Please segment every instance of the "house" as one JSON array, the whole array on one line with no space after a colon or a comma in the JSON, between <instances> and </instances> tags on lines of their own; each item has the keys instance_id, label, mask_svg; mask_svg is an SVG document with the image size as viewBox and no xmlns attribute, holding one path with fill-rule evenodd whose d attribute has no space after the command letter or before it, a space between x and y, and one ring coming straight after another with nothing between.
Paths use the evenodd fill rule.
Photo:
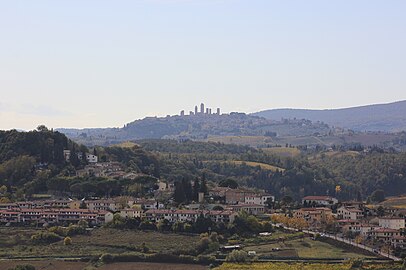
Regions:
<instances>
[{"instance_id":1,"label":"house","mask_svg":"<svg viewBox=\"0 0 406 270\"><path fill-rule=\"evenodd\" d=\"M226 196L226 192L232 188L226 187L215 187L209 190L209 196L214 197L224 197Z\"/></svg>"},{"instance_id":2,"label":"house","mask_svg":"<svg viewBox=\"0 0 406 270\"><path fill-rule=\"evenodd\" d=\"M383 228L387 228L397 230L405 228L405 218L397 217L381 217L378 219L379 225L379 226Z\"/></svg>"},{"instance_id":3,"label":"house","mask_svg":"<svg viewBox=\"0 0 406 270\"><path fill-rule=\"evenodd\" d=\"M166 206L162 203L152 199L138 199L134 201L132 205L136 206L142 209L148 210L153 209L164 209L165 207Z\"/></svg>"},{"instance_id":4,"label":"house","mask_svg":"<svg viewBox=\"0 0 406 270\"><path fill-rule=\"evenodd\" d=\"M370 232L370 234L372 238L386 242L390 242L392 238L400 236L400 232L397 230L386 228L379 228L374 230Z\"/></svg>"},{"instance_id":5,"label":"house","mask_svg":"<svg viewBox=\"0 0 406 270\"><path fill-rule=\"evenodd\" d=\"M237 213L230 211L225 210L223 211L194 210L183 210L175 209L177 210L165 209L153 209L145 211L146 218L151 221L157 222L160 220L165 219L172 223L177 222L195 222L199 216L203 216L211 219L215 222L221 222L228 223L233 222Z\"/></svg>"},{"instance_id":6,"label":"house","mask_svg":"<svg viewBox=\"0 0 406 270\"><path fill-rule=\"evenodd\" d=\"M143 215L143 211L141 209L133 208L128 208L120 210L120 216L124 218L141 218Z\"/></svg>"},{"instance_id":7,"label":"house","mask_svg":"<svg viewBox=\"0 0 406 270\"><path fill-rule=\"evenodd\" d=\"M251 204L238 204L234 205L230 205L229 208L234 211L238 212L242 211L246 212L251 215L257 215L264 214L265 212L265 208L263 205Z\"/></svg>"},{"instance_id":8,"label":"house","mask_svg":"<svg viewBox=\"0 0 406 270\"><path fill-rule=\"evenodd\" d=\"M398 248L405 249L406 247L406 236L396 236L391 239L391 244L393 248Z\"/></svg>"},{"instance_id":9,"label":"house","mask_svg":"<svg viewBox=\"0 0 406 270\"><path fill-rule=\"evenodd\" d=\"M365 204L363 202L357 201L346 201L341 203L341 205L344 207L357 209L362 210L364 208Z\"/></svg>"},{"instance_id":10,"label":"house","mask_svg":"<svg viewBox=\"0 0 406 270\"><path fill-rule=\"evenodd\" d=\"M329 207L334 205L338 203L338 201L336 198L329 196L307 196L303 198L302 201L303 206L312 207L323 206L327 206Z\"/></svg>"},{"instance_id":11,"label":"house","mask_svg":"<svg viewBox=\"0 0 406 270\"><path fill-rule=\"evenodd\" d=\"M87 209L91 210L92 211L100 211L102 210L107 211L111 211L115 212L122 208L121 204L111 199L102 199L100 200L95 200L85 201L85 202Z\"/></svg>"},{"instance_id":12,"label":"house","mask_svg":"<svg viewBox=\"0 0 406 270\"><path fill-rule=\"evenodd\" d=\"M343 207L338 208L337 211L337 215L339 219L356 220L362 219L364 215L362 210L354 208L350 208L342 206Z\"/></svg>"},{"instance_id":13,"label":"house","mask_svg":"<svg viewBox=\"0 0 406 270\"><path fill-rule=\"evenodd\" d=\"M71 151L69 150L63 150L63 154L65 161L68 161L66 162L70 161Z\"/></svg>"},{"instance_id":14,"label":"house","mask_svg":"<svg viewBox=\"0 0 406 270\"><path fill-rule=\"evenodd\" d=\"M225 191L226 204L232 204L245 203L245 198L248 197L255 196L256 193L254 192L241 189L229 189Z\"/></svg>"},{"instance_id":15,"label":"house","mask_svg":"<svg viewBox=\"0 0 406 270\"><path fill-rule=\"evenodd\" d=\"M95 155L87 153L86 156L86 160L90 163L97 163L98 161L98 157Z\"/></svg>"},{"instance_id":16,"label":"house","mask_svg":"<svg viewBox=\"0 0 406 270\"><path fill-rule=\"evenodd\" d=\"M313 227L317 227L324 223L331 217L332 217L332 210L329 208L324 207L321 207L317 208L302 208L298 210L294 211L293 216L296 218L304 219L309 225Z\"/></svg>"},{"instance_id":17,"label":"house","mask_svg":"<svg viewBox=\"0 0 406 270\"><path fill-rule=\"evenodd\" d=\"M261 205L266 206L268 201L272 201L272 203L275 199L275 197L268 194L258 194L252 195L247 194L245 197L244 202L246 204L250 204Z\"/></svg>"}]
</instances>

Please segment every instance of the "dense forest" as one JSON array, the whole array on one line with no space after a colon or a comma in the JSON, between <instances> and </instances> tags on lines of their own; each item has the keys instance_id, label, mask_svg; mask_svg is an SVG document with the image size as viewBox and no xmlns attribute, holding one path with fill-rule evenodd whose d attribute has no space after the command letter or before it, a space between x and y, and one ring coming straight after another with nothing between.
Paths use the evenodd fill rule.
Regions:
<instances>
[{"instance_id":1,"label":"dense forest","mask_svg":"<svg viewBox=\"0 0 406 270\"><path fill-rule=\"evenodd\" d=\"M251 187L265 190L280 199L287 195L298 201L304 195L332 195L342 199L365 199L376 190L382 189L386 195L398 195L406 193L406 153L386 153L382 151L333 151L307 152L302 150L300 155L294 158L274 155L255 148L228 144L186 141L180 142L173 140L141 140L126 146L120 145L88 149L71 141L62 134L39 126L37 130L28 132L8 131L0 131L0 196L3 200L11 200L29 198L35 194L53 194L59 196L83 197L90 196L113 196L122 195L147 196L155 189L158 179L175 184L193 182L197 180L204 181L207 186ZM75 155L86 152L92 152L98 155L101 162L111 161L119 162L126 172L136 173L137 177L130 179L110 177L77 176L76 172L84 168L87 164L85 160L77 161ZM63 152L66 148L76 154L68 161L64 160Z\"/></svg>"}]
</instances>

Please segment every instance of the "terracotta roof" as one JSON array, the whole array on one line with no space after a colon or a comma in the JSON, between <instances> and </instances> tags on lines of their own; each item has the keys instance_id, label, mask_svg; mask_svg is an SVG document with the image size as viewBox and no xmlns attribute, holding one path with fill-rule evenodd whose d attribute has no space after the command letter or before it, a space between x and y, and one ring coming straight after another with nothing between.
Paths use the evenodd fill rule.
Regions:
<instances>
[{"instance_id":1,"label":"terracotta roof","mask_svg":"<svg viewBox=\"0 0 406 270\"><path fill-rule=\"evenodd\" d=\"M302 199L304 200L329 200L334 199L330 196L307 196Z\"/></svg>"}]
</instances>

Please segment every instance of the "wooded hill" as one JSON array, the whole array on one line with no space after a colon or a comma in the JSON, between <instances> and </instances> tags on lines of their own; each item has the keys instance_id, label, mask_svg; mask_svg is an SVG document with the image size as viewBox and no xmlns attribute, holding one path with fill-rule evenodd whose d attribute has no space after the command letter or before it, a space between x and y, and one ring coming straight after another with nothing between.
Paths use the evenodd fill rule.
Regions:
<instances>
[{"instance_id":1,"label":"wooded hill","mask_svg":"<svg viewBox=\"0 0 406 270\"><path fill-rule=\"evenodd\" d=\"M99 147L88 149L72 142L62 134L44 129L35 131L27 132L8 131L0 133L0 186L5 185L8 190L0 194L0 198L16 199L29 198L32 194L43 193L81 197L88 196L147 195L153 190L158 179L172 183L179 183L205 179L208 186L249 187L263 189L273 194L279 199L289 196L298 201L304 195L331 195L343 199L367 198L374 190L381 189L388 195L398 195L406 193L406 153L386 153L377 147L368 153L361 151L303 152L293 157L282 156L251 147L228 144L186 141L182 142L171 140L143 140L131 143L108 147ZM101 161L116 161L121 163L127 172L134 172L140 175L135 179L83 177L76 177L76 171L84 167L86 162L65 161L61 155L64 148L74 151L96 151ZM335 192L338 184L342 188L340 193Z\"/></svg>"}]
</instances>

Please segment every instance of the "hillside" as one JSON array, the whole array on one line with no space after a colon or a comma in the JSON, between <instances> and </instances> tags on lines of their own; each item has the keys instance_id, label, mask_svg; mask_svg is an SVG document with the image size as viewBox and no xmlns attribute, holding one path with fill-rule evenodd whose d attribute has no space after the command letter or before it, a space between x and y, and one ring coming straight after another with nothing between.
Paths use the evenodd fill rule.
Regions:
<instances>
[{"instance_id":1,"label":"hillside","mask_svg":"<svg viewBox=\"0 0 406 270\"><path fill-rule=\"evenodd\" d=\"M358 131L376 131L393 132L406 131L406 100L392 103L372 105L340 109L322 110L292 109L277 109L267 110L255 113L252 115L263 117L272 120L291 119L308 119L314 122L320 121L326 123L331 126L335 126Z\"/></svg>"},{"instance_id":2,"label":"hillside","mask_svg":"<svg viewBox=\"0 0 406 270\"><path fill-rule=\"evenodd\" d=\"M181 139L204 140L211 136L223 137L224 136L264 136L270 138L278 136L311 136L320 134L325 135L329 133L330 129L328 125L321 123L313 123L307 120L293 120L275 121L256 116L247 115L243 113L233 113L218 115L212 114L158 117L149 117L129 123L121 128L77 129L58 129L58 130L77 142L90 146L97 145L107 145L116 144L124 141L146 139Z\"/></svg>"},{"instance_id":3,"label":"hillside","mask_svg":"<svg viewBox=\"0 0 406 270\"><path fill-rule=\"evenodd\" d=\"M365 198L377 189L383 189L388 196L402 195L406 193L406 153L386 153L377 149L368 153L352 151L305 152L306 150L293 152L293 148L268 149L262 150L246 146L208 142L165 140L160 139L144 140L107 147L99 147L89 150L68 140L63 134L45 129L28 132L6 131L0 132L0 186L5 185L7 192L0 195L0 200L12 200L31 197L35 194L48 194L62 196L72 196L80 198L91 196L111 196L149 194L159 178L173 184L201 179L207 181L207 186L226 185L230 182L242 187L250 187L266 190L277 197L290 196L296 200L305 195L320 195L327 194L334 195L342 199L353 199L359 196ZM118 164L123 175L109 174L97 177L91 174L77 174L89 165L85 160L78 162L63 159L62 153L65 146L72 151L78 150L96 152L101 161L111 161ZM336 185L340 185L342 191L338 194L334 192Z\"/></svg>"}]
</instances>

